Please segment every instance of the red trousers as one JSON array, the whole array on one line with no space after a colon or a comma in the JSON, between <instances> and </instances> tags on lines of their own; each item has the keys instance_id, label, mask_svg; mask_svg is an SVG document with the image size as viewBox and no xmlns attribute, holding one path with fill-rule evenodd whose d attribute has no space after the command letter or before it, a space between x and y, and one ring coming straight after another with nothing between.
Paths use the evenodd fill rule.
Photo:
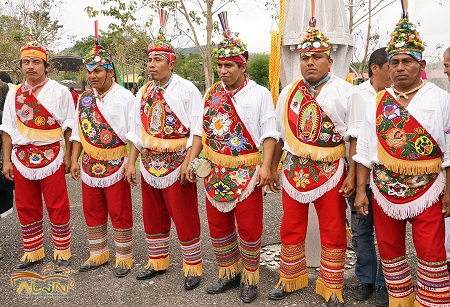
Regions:
<instances>
[{"instance_id":1,"label":"red trousers","mask_svg":"<svg viewBox=\"0 0 450 307\"><path fill-rule=\"evenodd\" d=\"M63 164L55 173L41 180L30 180L22 176L18 170L14 168L15 195L16 207L22 230L23 241L26 257L30 261L36 261L44 257L43 250L43 211L42 194L44 199L49 218L52 226L52 237L55 248L55 253L54 258L58 255L65 259L70 258L70 244L71 240L70 221L70 207L65 178L64 168ZM39 255L35 254L40 250Z\"/></svg>"}]
</instances>

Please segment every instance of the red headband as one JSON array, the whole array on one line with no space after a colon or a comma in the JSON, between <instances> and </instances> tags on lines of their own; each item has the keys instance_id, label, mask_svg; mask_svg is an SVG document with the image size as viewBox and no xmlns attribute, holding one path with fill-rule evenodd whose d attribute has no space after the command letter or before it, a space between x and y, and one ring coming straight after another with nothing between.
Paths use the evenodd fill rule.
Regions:
<instances>
[{"instance_id":1,"label":"red headband","mask_svg":"<svg viewBox=\"0 0 450 307\"><path fill-rule=\"evenodd\" d=\"M245 63L247 62L245 58L242 54L240 54L235 56L229 57L220 57L217 59L218 61L222 60L226 61L230 61L238 63Z\"/></svg>"}]
</instances>

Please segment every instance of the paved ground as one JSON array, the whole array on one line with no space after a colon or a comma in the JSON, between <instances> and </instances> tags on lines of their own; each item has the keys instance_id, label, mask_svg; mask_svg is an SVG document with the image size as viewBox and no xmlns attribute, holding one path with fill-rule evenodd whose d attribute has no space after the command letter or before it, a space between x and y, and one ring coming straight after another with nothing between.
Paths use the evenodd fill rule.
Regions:
<instances>
[{"instance_id":1,"label":"paved ground","mask_svg":"<svg viewBox=\"0 0 450 307\"><path fill-rule=\"evenodd\" d=\"M0 238L5 256L0 262L0 306L53 306L58 305L81 306L244 306L239 297L239 289L233 289L224 294L214 295L206 294L206 287L217 279L217 270L209 236L205 213L204 194L200 193L199 197L202 226L202 238L204 269L201 285L196 290L184 291L181 253L174 229L172 233L172 240L170 253L171 263L169 270L165 274L148 281L138 281L134 278L142 270L147 258L141 211L141 198L139 186L133 189L134 228L133 250L135 266L127 277L120 279L113 277L113 262L94 271L80 274L77 269L88 257L86 228L81 206L81 184L67 177L71 203L72 243L72 255L71 268L75 271L71 274L62 274L73 279L73 287L65 294L55 290L49 294L42 291L38 294L26 294L25 290L18 295L17 291L22 280L17 281L14 287L10 281L14 272L12 268L22 255L22 248L20 226L15 212L0 221ZM309 286L279 302L269 301L266 296L278 280L278 270L267 265L261 268L261 277L258 297L251 305L256 306L324 306L324 300L313 292L317 271L313 268L309 269ZM280 194L270 194L264 197L264 221L263 246L279 244L279 227L282 214ZM40 275L46 265L51 264L51 235L47 217L45 223L45 243L46 257L31 270ZM347 306L374 306L373 298L366 302L356 302L350 296L350 290L344 290L344 297ZM353 268L347 268L345 274L345 286L350 287L357 285ZM35 291L50 287L49 280L36 284ZM414 271L415 265L414 252L409 247L408 256ZM109 228L109 245L112 252L114 249L111 228ZM57 280L62 286L67 285L67 280ZM347 266L356 260L348 257ZM30 279L25 280L31 288Z\"/></svg>"}]
</instances>

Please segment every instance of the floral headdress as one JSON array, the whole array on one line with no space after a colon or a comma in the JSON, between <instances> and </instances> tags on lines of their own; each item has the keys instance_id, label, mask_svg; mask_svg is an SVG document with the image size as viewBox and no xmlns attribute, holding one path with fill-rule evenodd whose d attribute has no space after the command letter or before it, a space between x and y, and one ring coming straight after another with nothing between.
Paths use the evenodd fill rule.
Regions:
<instances>
[{"instance_id":1,"label":"floral headdress","mask_svg":"<svg viewBox=\"0 0 450 307\"><path fill-rule=\"evenodd\" d=\"M25 57L35 57L43 59L46 62L48 62L48 52L43 45L39 43L35 40L33 35L30 29L29 40L25 46L21 47L20 52L20 59L22 59Z\"/></svg>"},{"instance_id":2,"label":"floral headdress","mask_svg":"<svg viewBox=\"0 0 450 307\"><path fill-rule=\"evenodd\" d=\"M329 54L331 48L331 44L328 38L320 31L315 27L317 20L313 16L309 22L310 29L307 30L303 39L298 45L299 52L304 53L324 52Z\"/></svg>"},{"instance_id":3,"label":"floral headdress","mask_svg":"<svg viewBox=\"0 0 450 307\"><path fill-rule=\"evenodd\" d=\"M401 1L402 5L402 17L396 25L395 29L391 34L391 38L386 51L388 55L389 61L393 55L400 54L407 54L413 56L419 63L422 59L422 54L425 49L425 46L420 37L413 24L409 19L407 9L407 0Z\"/></svg>"},{"instance_id":4,"label":"floral headdress","mask_svg":"<svg viewBox=\"0 0 450 307\"><path fill-rule=\"evenodd\" d=\"M227 12L225 11L218 14L219 18L223 31L224 38L216 47L212 52L212 56L218 58L232 58L229 60L236 62L246 62L245 57L241 55L247 50L247 44L243 43L241 39L237 37L235 38L231 36L231 31L229 30L227 16Z\"/></svg>"},{"instance_id":5,"label":"floral headdress","mask_svg":"<svg viewBox=\"0 0 450 307\"><path fill-rule=\"evenodd\" d=\"M160 8L158 12L160 22L160 26L159 33L157 37L148 47L148 54L158 54L163 56L167 58L171 62L175 61L176 55L175 49L170 41L166 39L163 32L165 27L167 23L168 16L168 12Z\"/></svg>"}]
</instances>

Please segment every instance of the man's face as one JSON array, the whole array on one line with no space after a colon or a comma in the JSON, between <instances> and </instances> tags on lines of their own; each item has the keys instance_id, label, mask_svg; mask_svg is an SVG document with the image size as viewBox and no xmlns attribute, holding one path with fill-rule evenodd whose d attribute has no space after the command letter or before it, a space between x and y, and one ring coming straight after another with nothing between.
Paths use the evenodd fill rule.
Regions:
<instances>
[{"instance_id":1,"label":"man's face","mask_svg":"<svg viewBox=\"0 0 450 307\"><path fill-rule=\"evenodd\" d=\"M377 80L382 87L385 88L389 87L393 83L392 82L389 75L389 66L388 62L387 62L383 64L381 68L377 65L375 63L375 66L373 70L372 68L373 75Z\"/></svg>"},{"instance_id":2,"label":"man's face","mask_svg":"<svg viewBox=\"0 0 450 307\"><path fill-rule=\"evenodd\" d=\"M112 83L112 70L108 70L105 68L101 66L97 66L94 70L91 71L87 71L87 78L89 82L92 87L98 90L108 90Z\"/></svg>"},{"instance_id":3,"label":"man's face","mask_svg":"<svg viewBox=\"0 0 450 307\"><path fill-rule=\"evenodd\" d=\"M151 76L152 80L159 81L160 81L169 76L174 66L174 62L169 62L164 56L156 54L149 54L148 59L147 66L148 72Z\"/></svg>"},{"instance_id":4,"label":"man's face","mask_svg":"<svg viewBox=\"0 0 450 307\"><path fill-rule=\"evenodd\" d=\"M221 80L227 87L236 88L241 84L237 85L238 81L241 80L244 75L246 68L246 63L242 63L240 68L236 62L218 59L216 65L217 63L217 69L218 75Z\"/></svg>"},{"instance_id":5,"label":"man's face","mask_svg":"<svg viewBox=\"0 0 450 307\"><path fill-rule=\"evenodd\" d=\"M21 67L23 75L25 76L28 81L40 82L41 80L45 79L45 74L46 70L44 62L44 60L40 58L32 57L24 57L21 61Z\"/></svg>"},{"instance_id":6,"label":"man's face","mask_svg":"<svg viewBox=\"0 0 450 307\"><path fill-rule=\"evenodd\" d=\"M393 83L396 88L406 89L413 85L421 76L421 70L425 68L425 62L423 61L420 63L414 58L412 56L405 54L397 54L392 57L389 63L389 74L391 79Z\"/></svg>"},{"instance_id":7,"label":"man's face","mask_svg":"<svg viewBox=\"0 0 450 307\"><path fill-rule=\"evenodd\" d=\"M447 74L448 78L448 81L450 81L450 53L445 53L444 58L444 73Z\"/></svg>"},{"instance_id":8,"label":"man's face","mask_svg":"<svg viewBox=\"0 0 450 307\"><path fill-rule=\"evenodd\" d=\"M328 72L329 68L331 68L333 61L328 55L322 52L318 52L309 55L303 52L300 57L300 68L302 76L310 83L314 84L318 82L325 77Z\"/></svg>"}]
</instances>

